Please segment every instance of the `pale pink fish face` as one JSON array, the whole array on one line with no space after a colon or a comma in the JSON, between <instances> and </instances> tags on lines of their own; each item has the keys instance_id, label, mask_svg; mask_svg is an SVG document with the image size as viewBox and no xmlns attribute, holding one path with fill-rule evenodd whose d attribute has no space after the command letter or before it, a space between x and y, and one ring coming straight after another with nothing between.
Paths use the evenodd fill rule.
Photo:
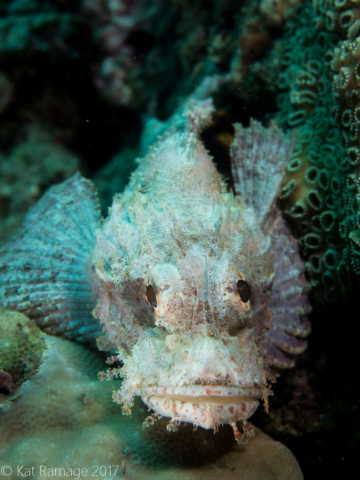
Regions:
<instances>
[{"instance_id":1,"label":"pale pink fish face","mask_svg":"<svg viewBox=\"0 0 360 480\"><path fill-rule=\"evenodd\" d=\"M114 399L124 404L125 411L129 410L133 395L141 396L144 402L159 414L207 428L214 428L221 424L247 419L254 413L259 404L259 399L267 396L266 375L260 340L270 318L270 314L267 306L271 296L272 268L271 258L263 239L255 240L250 231L245 231L240 240L234 236L220 242L220 248L208 247L205 242L192 243L173 261L146 265L142 279L138 274L139 264L127 272L127 278L116 284L111 274L106 276L106 268L98 271L98 279L102 274L102 283L99 289L102 300L98 312L113 343L119 347L119 354L124 363L123 374L125 380L121 391L114 394Z\"/></svg>"}]
</instances>

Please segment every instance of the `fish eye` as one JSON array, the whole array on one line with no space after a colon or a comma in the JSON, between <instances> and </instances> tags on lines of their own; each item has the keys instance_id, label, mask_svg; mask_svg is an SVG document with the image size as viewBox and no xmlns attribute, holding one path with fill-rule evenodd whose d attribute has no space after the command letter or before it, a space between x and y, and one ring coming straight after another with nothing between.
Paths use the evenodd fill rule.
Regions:
<instances>
[{"instance_id":1,"label":"fish eye","mask_svg":"<svg viewBox=\"0 0 360 480\"><path fill-rule=\"evenodd\" d=\"M248 302L251 296L251 289L249 285L246 281L242 280L238 280L237 283L237 289L240 297L243 302L246 303Z\"/></svg>"},{"instance_id":2,"label":"fish eye","mask_svg":"<svg viewBox=\"0 0 360 480\"><path fill-rule=\"evenodd\" d=\"M155 308L157 307L157 303L156 296L153 286L151 284L147 286L146 290L146 294L147 300L151 306L155 307Z\"/></svg>"}]
</instances>

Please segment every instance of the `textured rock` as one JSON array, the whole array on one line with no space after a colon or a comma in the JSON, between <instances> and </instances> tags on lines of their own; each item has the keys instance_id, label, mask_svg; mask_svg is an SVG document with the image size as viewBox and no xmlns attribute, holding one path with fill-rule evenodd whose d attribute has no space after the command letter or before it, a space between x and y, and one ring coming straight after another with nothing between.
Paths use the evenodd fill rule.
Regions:
<instances>
[{"instance_id":1,"label":"textured rock","mask_svg":"<svg viewBox=\"0 0 360 480\"><path fill-rule=\"evenodd\" d=\"M2 465L8 465L13 468L13 474L6 478L16 479L16 465L23 465L23 469L34 467L32 478L46 478L39 474L41 464L47 469L70 469L74 479L78 468L88 469L88 477L95 473L97 466L104 466L101 477L107 479L113 478L115 466L119 465L118 472L133 479L162 480L175 478L179 480L216 479L228 479L297 480L303 478L296 460L289 450L257 429L247 445L240 446L235 443L230 427L222 427L217 434L201 429L194 431L191 425L182 426L177 433L166 431L166 422L161 421L150 428L141 428L147 413L143 404L138 401L131 418L121 414L120 407L112 401L111 396L114 382L100 383L95 374L103 362L98 354L72 342L54 337L45 336L47 348L39 373L22 385L18 399L0 410L0 454ZM47 476L61 480L70 477L59 470Z\"/></svg>"}]
</instances>

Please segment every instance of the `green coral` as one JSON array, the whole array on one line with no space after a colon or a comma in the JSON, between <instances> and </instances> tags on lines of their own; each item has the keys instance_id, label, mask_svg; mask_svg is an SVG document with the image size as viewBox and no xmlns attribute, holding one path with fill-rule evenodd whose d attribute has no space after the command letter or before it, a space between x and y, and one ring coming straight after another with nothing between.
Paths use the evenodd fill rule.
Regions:
<instances>
[{"instance_id":1,"label":"green coral","mask_svg":"<svg viewBox=\"0 0 360 480\"><path fill-rule=\"evenodd\" d=\"M288 22L282 44L282 72L278 79L278 103L280 111L279 118L283 126L297 129L298 137L294 153L288 166L286 183L281 194L282 206L299 239L302 254L307 262L308 275L313 286L329 300L334 299L334 291L344 294L349 290L354 262L354 249L351 245L350 234L355 225L354 216L358 215L358 207L356 201L356 177L353 177L354 167L347 152L348 147L344 130L344 124L336 113L339 109L338 97L334 95L333 80L334 74L330 66L336 49L345 28L341 26L342 13L330 2L307 2L300 6L294 19ZM360 273L360 267L355 272Z\"/></svg>"},{"instance_id":2,"label":"green coral","mask_svg":"<svg viewBox=\"0 0 360 480\"><path fill-rule=\"evenodd\" d=\"M45 347L44 336L34 322L23 315L21 313L0 309L0 369L8 374L12 376L12 390L16 390L23 382L35 374L39 368ZM5 397L0 393L0 404Z\"/></svg>"},{"instance_id":3,"label":"green coral","mask_svg":"<svg viewBox=\"0 0 360 480\"><path fill-rule=\"evenodd\" d=\"M333 84L333 92L338 104L334 110L334 116L341 126L344 147L346 152L342 162L343 180L340 185L341 191L340 218L340 234L344 241L343 263L349 272L353 271L356 275L360 275L360 243L359 238L360 226L359 203L360 123L360 91L359 87L360 73L360 38L359 31L360 23L357 19L360 14L359 1L348 5L348 2L335 2L341 5L334 12L338 15L334 17L333 26L342 27L344 40L340 41L334 52L331 68L335 72Z\"/></svg>"}]
</instances>

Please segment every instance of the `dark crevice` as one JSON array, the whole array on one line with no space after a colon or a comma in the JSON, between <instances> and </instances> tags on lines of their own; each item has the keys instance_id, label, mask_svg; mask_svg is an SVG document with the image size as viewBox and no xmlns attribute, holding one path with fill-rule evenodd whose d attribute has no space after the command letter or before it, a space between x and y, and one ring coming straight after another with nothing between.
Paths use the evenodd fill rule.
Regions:
<instances>
[{"instance_id":1,"label":"dark crevice","mask_svg":"<svg viewBox=\"0 0 360 480\"><path fill-rule=\"evenodd\" d=\"M133 46L135 48L139 55L145 55L152 49L156 42L155 37L151 34L145 31L135 31L130 33L126 40L126 43Z\"/></svg>"},{"instance_id":2,"label":"dark crevice","mask_svg":"<svg viewBox=\"0 0 360 480\"><path fill-rule=\"evenodd\" d=\"M260 104L251 103L247 103L234 96L227 85L215 95L213 99L216 110L213 116L211 124L204 128L201 134L201 139L212 157L217 169L224 179L229 189L234 190L234 183L231 169L230 146L234 138L235 131L233 125L235 123L239 123L246 127L250 125L250 119L256 119L266 126L270 117L269 111L276 112L276 103L273 95L266 91L266 100L260 102Z\"/></svg>"}]
</instances>

